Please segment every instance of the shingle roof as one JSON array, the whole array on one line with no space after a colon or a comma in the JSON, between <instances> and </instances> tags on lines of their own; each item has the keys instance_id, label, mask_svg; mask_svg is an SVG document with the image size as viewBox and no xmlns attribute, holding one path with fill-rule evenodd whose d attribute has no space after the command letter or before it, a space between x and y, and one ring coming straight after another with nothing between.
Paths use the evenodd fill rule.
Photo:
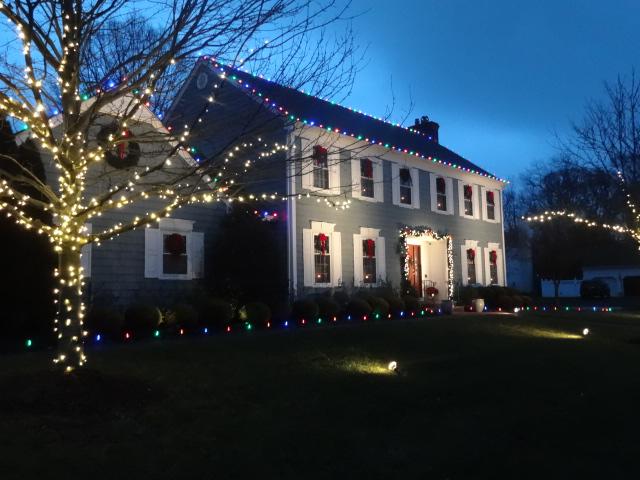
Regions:
<instances>
[{"instance_id":1,"label":"shingle roof","mask_svg":"<svg viewBox=\"0 0 640 480\"><path fill-rule=\"evenodd\" d=\"M306 93L268 80L263 77L226 66L212 59L207 59L215 71L220 75L224 74L227 80L251 94L259 97L268 103L273 108L294 120L361 139L373 144L377 144L414 156L423 158L427 161L438 163L454 168L505 182L470 161L432 140L423 133L385 121L330 101L324 100Z\"/></svg>"}]
</instances>

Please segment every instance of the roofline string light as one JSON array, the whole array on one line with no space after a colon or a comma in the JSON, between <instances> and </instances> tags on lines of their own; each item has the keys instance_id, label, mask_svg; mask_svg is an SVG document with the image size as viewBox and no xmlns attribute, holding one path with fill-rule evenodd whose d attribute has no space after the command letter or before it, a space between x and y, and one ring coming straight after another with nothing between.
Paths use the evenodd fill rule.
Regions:
<instances>
[{"instance_id":1,"label":"roofline string light","mask_svg":"<svg viewBox=\"0 0 640 480\"><path fill-rule=\"evenodd\" d=\"M215 59L204 56L202 60L210 62L219 73L219 78L241 85L251 93L261 99L275 112L287 117L292 121L301 122L308 126L321 128L328 131L352 137L352 138L412 156L420 158L455 169L495 180L505 184L510 182L491 174L485 173L423 154L417 151L392 145L383 141L372 139L365 135L352 132L300 117L290 111L284 106L277 103L235 75L227 75L226 69L239 71L253 77L279 85L261 75L257 75L243 70L238 70L225 65ZM321 98L312 95L302 90L281 86L287 88L328 103L342 107L354 113L369 117L394 127L403 129L415 134L424 135L411 129L381 119Z\"/></svg>"}]
</instances>

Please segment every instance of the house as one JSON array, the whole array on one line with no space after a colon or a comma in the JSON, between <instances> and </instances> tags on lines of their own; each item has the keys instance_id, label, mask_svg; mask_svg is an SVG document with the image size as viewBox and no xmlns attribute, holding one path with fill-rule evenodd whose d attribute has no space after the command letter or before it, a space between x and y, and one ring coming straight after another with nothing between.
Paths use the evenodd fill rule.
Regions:
<instances>
[{"instance_id":1,"label":"house","mask_svg":"<svg viewBox=\"0 0 640 480\"><path fill-rule=\"evenodd\" d=\"M181 125L190 125L188 147L171 154L172 165L195 164L205 158L221 157L220 172L205 182L214 194L236 188L236 198L265 198L279 219L279 257L288 278L289 291L282 294L290 298L341 287L351 288L387 285L437 300L452 299L454 284L506 285L501 193L506 183L439 143L439 125L424 116L408 129L238 70L230 69L209 58L198 61L167 115L164 126L146 107L128 124L133 137L154 131L179 133ZM160 304L183 300L206 274L217 275L209 253L230 203L215 202L185 206L148 228L126 232L111 241L85 247L83 258L88 297L93 303L125 304L149 300ZM89 196L131 173L130 168L156 163L176 145L166 139L155 145L130 141L125 152L102 164L96 174L100 181L86 190ZM162 200L150 199L92 218L86 229L102 231L117 222L162 207ZM104 113L94 128L97 140L111 127L109 118L119 107ZM48 182L55 183L55 171L48 167ZM118 164L118 158L132 159L131 164Z\"/></svg>"},{"instance_id":2,"label":"house","mask_svg":"<svg viewBox=\"0 0 640 480\"><path fill-rule=\"evenodd\" d=\"M282 199L285 236L281 250L288 272L290 293L294 296L340 287L364 287L388 284L441 300L451 298L455 284L506 285L502 213L502 192L506 183L440 144L438 124L423 116L409 129L224 65L206 57L198 62L167 115L167 124L177 131L181 125L191 125L190 143L202 157L214 157L233 139L259 139L267 150L273 145L286 145L286 151L266 161L256 160L246 174L245 194L257 196L265 193Z\"/></svg>"}]
</instances>

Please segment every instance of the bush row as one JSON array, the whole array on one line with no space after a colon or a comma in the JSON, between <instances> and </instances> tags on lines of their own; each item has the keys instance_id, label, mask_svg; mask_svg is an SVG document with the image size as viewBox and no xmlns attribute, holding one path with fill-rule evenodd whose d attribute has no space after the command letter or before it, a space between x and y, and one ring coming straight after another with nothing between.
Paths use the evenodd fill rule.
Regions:
<instances>
[{"instance_id":1,"label":"bush row","mask_svg":"<svg viewBox=\"0 0 640 480\"><path fill-rule=\"evenodd\" d=\"M499 286L475 287L477 286L465 286L458 289L458 303L463 306L470 306L473 299L484 299L486 306L491 309L496 309L500 308L509 310L518 307L532 306L533 302L532 298L512 288Z\"/></svg>"},{"instance_id":2,"label":"bush row","mask_svg":"<svg viewBox=\"0 0 640 480\"><path fill-rule=\"evenodd\" d=\"M171 308L162 310L155 306L150 304L139 303L131 305L122 312L113 308L97 306L91 309L87 317L87 327L92 332L101 334L108 338L120 338L125 330L130 330L135 332L137 336L150 336L156 329L177 330L182 329L191 330L203 327L222 329L227 325L235 321L254 323L267 323L271 318L271 311L266 304L259 302L250 302L235 310L230 302L217 298L210 298L201 301L196 305L184 303L177 304Z\"/></svg>"},{"instance_id":3,"label":"bush row","mask_svg":"<svg viewBox=\"0 0 640 480\"><path fill-rule=\"evenodd\" d=\"M418 299L410 296L400 297L391 288L359 290L352 295L349 295L342 291L311 296L295 301L292 306L292 316L295 320L321 318L329 319L342 315L350 315L356 317L360 317L372 315L383 317L389 314L396 315L405 310L415 310L420 307Z\"/></svg>"}]
</instances>

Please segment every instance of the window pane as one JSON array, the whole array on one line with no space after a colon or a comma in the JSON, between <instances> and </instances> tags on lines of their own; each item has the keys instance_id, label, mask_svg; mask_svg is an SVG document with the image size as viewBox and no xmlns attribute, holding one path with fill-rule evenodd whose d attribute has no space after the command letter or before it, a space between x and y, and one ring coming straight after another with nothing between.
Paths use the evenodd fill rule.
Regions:
<instances>
[{"instance_id":1,"label":"window pane","mask_svg":"<svg viewBox=\"0 0 640 480\"><path fill-rule=\"evenodd\" d=\"M490 267L490 282L492 285L498 283L498 278L497 265L495 264L491 264Z\"/></svg>"},{"instance_id":2,"label":"window pane","mask_svg":"<svg viewBox=\"0 0 640 480\"><path fill-rule=\"evenodd\" d=\"M329 187L329 179L328 154L327 149L319 146L315 146L313 152L313 184L315 188L328 189Z\"/></svg>"},{"instance_id":3,"label":"window pane","mask_svg":"<svg viewBox=\"0 0 640 480\"><path fill-rule=\"evenodd\" d=\"M487 213L487 217L492 220L495 220L495 201L494 192L492 191L488 191L487 193L486 191Z\"/></svg>"},{"instance_id":4,"label":"window pane","mask_svg":"<svg viewBox=\"0 0 640 480\"><path fill-rule=\"evenodd\" d=\"M401 186L400 189L400 203L404 204L408 204L411 205L412 201L412 189L409 185L409 187L405 186Z\"/></svg>"},{"instance_id":5,"label":"window pane","mask_svg":"<svg viewBox=\"0 0 640 480\"><path fill-rule=\"evenodd\" d=\"M376 265L375 248L375 240L371 239L366 239L362 241L363 250L362 248L363 260L363 283L376 283L377 279Z\"/></svg>"},{"instance_id":6,"label":"window pane","mask_svg":"<svg viewBox=\"0 0 640 480\"><path fill-rule=\"evenodd\" d=\"M374 196L373 166L373 162L368 159L361 159L360 164L360 171L361 177L360 181L361 189L361 195L366 197L373 198Z\"/></svg>"},{"instance_id":7,"label":"window pane","mask_svg":"<svg viewBox=\"0 0 640 480\"><path fill-rule=\"evenodd\" d=\"M473 214L473 204L471 199L469 199L465 198L464 203L464 209L465 215L472 216Z\"/></svg>"},{"instance_id":8,"label":"window pane","mask_svg":"<svg viewBox=\"0 0 640 480\"><path fill-rule=\"evenodd\" d=\"M475 260L473 260L469 258L467 258L467 271L468 279L467 279L469 284L475 284L476 282L476 275Z\"/></svg>"},{"instance_id":9,"label":"window pane","mask_svg":"<svg viewBox=\"0 0 640 480\"><path fill-rule=\"evenodd\" d=\"M315 283L330 283L331 276L330 273L330 238L325 234L314 235L314 270L315 274L314 279Z\"/></svg>"},{"instance_id":10,"label":"window pane","mask_svg":"<svg viewBox=\"0 0 640 480\"><path fill-rule=\"evenodd\" d=\"M442 194L438 193L437 196L437 209L439 210L446 211L447 209L447 198L446 194Z\"/></svg>"},{"instance_id":11,"label":"window pane","mask_svg":"<svg viewBox=\"0 0 640 480\"><path fill-rule=\"evenodd\" d=\"M163 274L187 274L187 255L181 255L163 254Z\"/></svg>"}]
</instances>

